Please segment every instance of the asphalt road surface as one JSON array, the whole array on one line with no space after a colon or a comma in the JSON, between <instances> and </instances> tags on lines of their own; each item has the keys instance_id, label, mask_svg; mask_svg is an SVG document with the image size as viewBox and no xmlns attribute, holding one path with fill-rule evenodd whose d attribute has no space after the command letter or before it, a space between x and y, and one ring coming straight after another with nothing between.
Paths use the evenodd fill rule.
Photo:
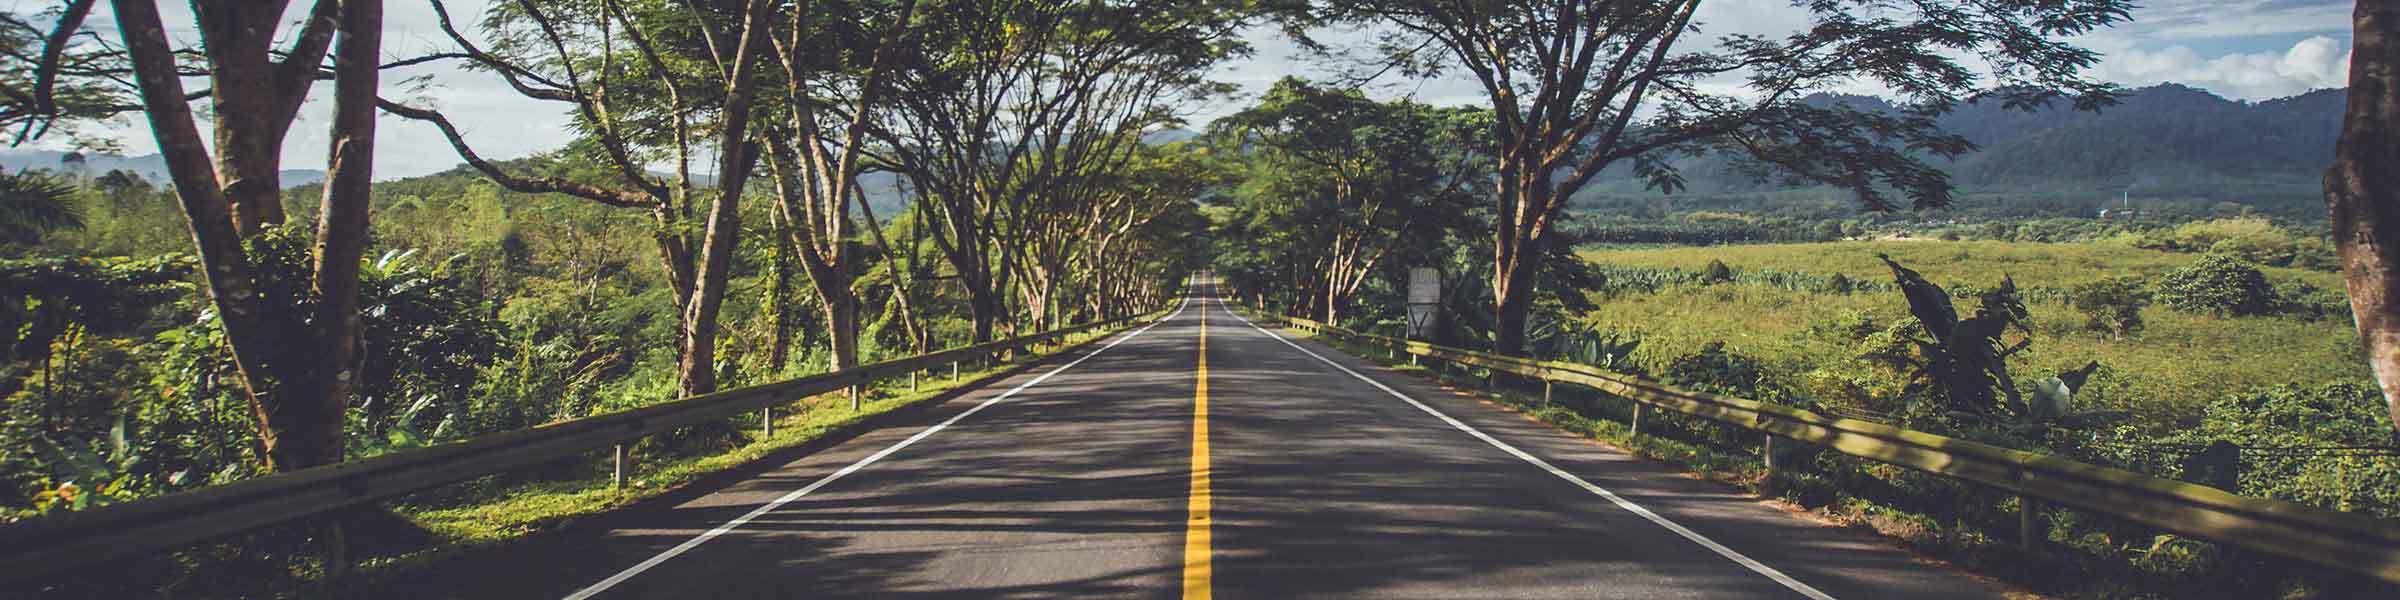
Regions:
<instances>
[{"instance_id":1,"label":"asphalt road surface","mask_svg":"<svg viewBox=\"0 0 2400 600\"><path fill-rule=\"evenodd\" d=\"M605 517L437 568L390 591L416 598L1228 597L1513 598L1999 598L1988 584L1915 559L1873 535L1804 521L1717 484L1703 482L1308 342L1257 328L1205 296L1160 322L1119 335L743 481Z\"/></svg>"}]
</instances>

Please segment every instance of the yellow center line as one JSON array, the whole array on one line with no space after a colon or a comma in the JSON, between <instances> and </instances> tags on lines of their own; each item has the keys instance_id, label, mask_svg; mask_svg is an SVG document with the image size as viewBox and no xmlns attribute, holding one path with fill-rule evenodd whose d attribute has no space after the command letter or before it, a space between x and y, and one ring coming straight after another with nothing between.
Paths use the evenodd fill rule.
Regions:
<instances>
[{"instance_id":1,"label":"yellow center line","mask_svg":"<svg viewBox=\"0 0 2400 600\"><path fill-rule=\"evenodd\" d=\"M1209 448L1207 351L1207 310L1201 313L1197 390L1195 399L1190 484L1189 515L1184 549L1183 596L1186 600L1204 600L1212 598L1211 490Z\"/></svg>"}]
</instances>

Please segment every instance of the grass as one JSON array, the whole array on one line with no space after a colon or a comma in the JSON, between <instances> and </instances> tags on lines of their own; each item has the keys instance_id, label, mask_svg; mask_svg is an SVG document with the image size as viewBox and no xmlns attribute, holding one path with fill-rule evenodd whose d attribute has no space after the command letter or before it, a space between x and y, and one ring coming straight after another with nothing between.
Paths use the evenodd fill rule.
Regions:
<instances>
[{"instance_id":1,"label":"grass","mask_svg":"<svg viewBox=\"0 0 2400 600\"><path fill-rule=\"evenodd\" d=\"M1828 276L1839 273L1853 279L1888 281L1892 274L1876 255L1886 254L1938 284L1989 287L2006 275L2014 275L2021 285L2067 286L2086 281L2122 275L2156 277L2196 261L2200 255L2150 250L2116 242L2054 243L1987 241L1949 241L1929 239L1653 248L1580 251L1584 259L1619 264L1699 271L1713 260L1720 260L1737 269L1769 268ZM2262 267L2271 281L2297 280L2322 288L2341 289L2338 274L2278 267Z\"/></svg>"},{"instance_id":2,"label":"grass","mask_svg":"<svg viewBox=\"0 0 2400 600\"><path fill-rule=\"evenodd\" d=\"M2039 377L2097 360L2105 369L2083 396L2101 405L2130 411L2147 428L2164 429L2196 423L2206 402L2223 395L2279 383L2315 384L2371 381L2355 331L2343 320L2310 321L2291 317L2213 317L2152 306L2142 312L2147 328L2121 338L2083 329L2084 317L2059 300L2029 300L2035 326L2032 349L2018 357L2015 376ZM1881 324L1908 318L1905 298L1896 292L1812 293L1757 284L1672 285L1655 292L1596 297L1601 308L1580 318L1587 325L1636 333L1644 341L1634 360L1654 370L1713 341L1764 362L1775 378L1820 401L1868 407L1897 395L1904 378L1858 359L1859 350L1833 326L1863 318ZM1583 251L1583 258L1606 263L1699 271L1711 260L1722 260L1735 269L1772 269L1828 276L1837 272L1860 281L1890 281L1890 272L1874 255L1884 252L1939 284L1989 287L2007 273L2024 286L2062 287L2115 274L2154 277L2195 260L2197 256L2140 249L2113 243L2063 244L1993 242L1886 241ZM2338 278L2330 273L2268 268L2270 279L2293 279L2338 289Z\"/></svg>"}]
</instances>

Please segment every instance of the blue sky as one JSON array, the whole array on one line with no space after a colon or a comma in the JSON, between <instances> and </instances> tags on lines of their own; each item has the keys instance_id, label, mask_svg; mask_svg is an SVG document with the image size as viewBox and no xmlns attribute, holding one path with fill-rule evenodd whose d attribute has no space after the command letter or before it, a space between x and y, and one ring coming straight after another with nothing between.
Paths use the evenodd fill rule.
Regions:
<instances>
[{"instance_id":1,"label":"blue sky","mask_svg":"<svg viewBox=\"0 0 2400 600\"><path fill-rule=\"evenodd\" d=\"M2134 87L2172 81L2206 89L2229 98L2257 101L2343 85L2347 75L2351 2L2344 0L2150 0L2135 10L2133 22L2078 38L2078 42L2105 55L2093 76ZM432 66L385 75L385 95L436 105L452 116L481 154L492 157L514 157L551 149L566 137L565 105L524 100L488 74L462 72L453 66ZM379 128L378 179L438 172L459 163L436 131L420 123L389 119ZM1800 13L1786 0L1711 0L1698 16L1707 34L1785 33ZM1219 69L1218 78L1257 91L1286 74L1310 75L1314 68L1287 43L1264 31L1251 36L1257 55ZM411 56L447 45L427 4L416 0L393 0L387 7L386 55ZM323 165L328 102L320 85L287 143L286 168L318 168ZM1481 92L1465 80L1393 81L1375 90L1380 97L1407 96L1439 105L1479 101ZM89 129L117 140L124 154L143 154L155 151L142 120L136 115ZM178 40L193 41L188 7L176 2L161 2ZM1236 110L1243 100L1189 107L1196 123ZM450 0L449 5L464 26L479 17L485 0ZM11 12L32 12L52 3L34 0L0 0ZM108 36L111 18L103 6L90 23ZM431 87L402 89L408 78L428 76ZM1873 94L1877 89L1864 86L1841 91ZM295 1L294 16L308 3Z\"/></svg>"}]
</instances>

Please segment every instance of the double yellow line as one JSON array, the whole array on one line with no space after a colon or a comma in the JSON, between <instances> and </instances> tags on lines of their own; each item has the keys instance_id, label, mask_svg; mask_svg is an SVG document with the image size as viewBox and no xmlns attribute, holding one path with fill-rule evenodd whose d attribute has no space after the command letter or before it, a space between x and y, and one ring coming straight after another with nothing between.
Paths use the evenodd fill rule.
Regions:
<instances>
[{"instance_id":1,"label":"double yellow line","mask_svg":"<svg viewBox=\"0 0 2400 600\"><path fill-rule=\"evenodd\" d=\"M1212 574L1211 495L1209 444L1207 343L1207 311L1205 305L1201 313L1197 390L1195 399L1190 478L1190 496L1184 552L1183 597L1187 600L1206 600L1213 597Z\"/></svg>"}]
</instances>

